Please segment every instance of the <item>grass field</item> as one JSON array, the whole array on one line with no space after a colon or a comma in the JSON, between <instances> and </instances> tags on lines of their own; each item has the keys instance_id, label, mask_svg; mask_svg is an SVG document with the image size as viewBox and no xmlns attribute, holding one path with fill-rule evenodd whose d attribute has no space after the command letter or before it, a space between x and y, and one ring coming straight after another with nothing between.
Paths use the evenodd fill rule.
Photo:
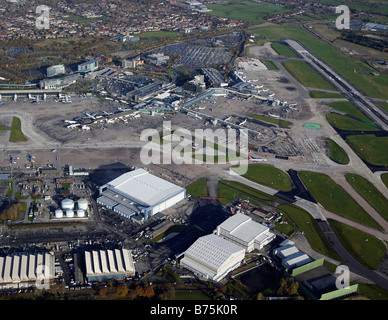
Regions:
<instances>
[{"instance_id":1,"label":"grass field","mask_svg":"<svg viewBox=\"0 0 388 320\"><path fill-rule=\"evenodd\" d=\"M207 181L206 177L202 177L197 180L186 187L186 192L191 195L195 197L203 197L207 196Z\"/></svg>"},{"instance_id":2,"label":"grass field","mask_svg":"<svg viewBox=\"0 0 388 320\"><path fill-rule=\"evenodd\" d=\"M10 142L14 142L27 141L27 139L24 135L21 129L21 122L20 118L16 117L13 117L10 136L9 140Z\"/></svg>"},{"instance_id":3,"label":"grass field","mask_svg":"<svg viewBox=\"0 0 388 320\"><path fill-rule=\"evenodd\" d=\"M256 34L266 37L270 41L278 41L282 38L293 38L298 40L310 50L319 56L328 64L361 89L369 96L384 99L388 99L388 92L387 87L388 79L388 75L380 74L377 78L371 74L374 70L364 63L357 59L347 57L332 46L317 39L297 26L284 26L282 27L278 27L264 28L255 30Z\"/></svg>"},{"instance_id":4,"label":"grass field","mask_svg":"<svg viewBox=\"0 0 388 320\"><path fill-rule=\"evenodd\" d=\"M247 173L242 176L252 181L263 185L268 186L281 191L292 191L292 186L290 177L283 171L277 168L270 165L258 164L249 164Z\"/></svg>"},{"instance_id":5,"label":"grass field","mask_svg":"<svg viewBox=\"0 0 388 320\"><path fill-rule=\"evenodd\" d=\"M381 174L381 179L383 183L384 183L387 188L388 188L388 173L385 173Z\"/></svg>"},{"instance_id":6,"label":"grass field","mask_svg":"<svg viewBox=\"0 0 388 320\"><path fill-rule=\"evenodd\" d=\"M337 93L324 92L318 91L310 91L309 93L310 97L320 99L337 98L344 98L341 94Z\"/></svg>"},{"instance_id":7,"label":"grass field","mask_svg":"<svg viewBox=\"0 0 388 320\"><path fill-rule=\"evenodd\" d=\"M329 158L333 161L337 163L342 164L344 165L349 163L349 161L350 161L348 156L344 149L340 146L334 141L332 139L328 139L329 151Z\"/></svg>"},{"instance_id":8,"label":"grass field","mask_svg":"<svg viewBox=\"0 0 388 320\"><path fill-rule=\"evenodd\" d=\"M348 173L345 177L348 183L368 202L382 217L388 221L388 201L374 185L369 181L360 175Z\"/></svg>"},{"instance_id":9,"label":"grass field","mask_svg":"<svg viewBox=\"0 0 388 320\"><path fill-rule=\"evenodd\" d=\"M280 55L284 56L293 57L297 58L298 57L296 53L293 51L287 46L283 44L279 43L272 43L271 46L274 51Z\"/></svg>"},{"instance_id":10,"label":"grass field","mask_svg":"<svg viewBox=\"0 0 388 320\"><path fill-rule=\"evenodd\" d=\"M388 137L378 137L373 134L367 134L365 135L355 135L347 136L346 139L347 142L358 155L365 161L373 165L380 166L388 166Z\"/></svg>"},{"instance_id":11,"label":"grass field","mask_svg":"<svg viewBox=\"0 0 388 320\"><path fill-rule=\"evenodd\" d=\"M244 1L235 1L225 1L225 3L219 3L215 4L209 3L205 5L213 11L207 13L216 16L223 17L251 22L256 23L264 22L266 17L271 15L289 12L291 12L291 10L286 9L283 7L273 4L262 2Z\"/></svg>"},{"instance_id":12,"label":"grass field","mask_svg":"<svg viewBox=\"0 0 388 320\"><path fill-rule=\"evenodd\" d=\"M335 88L333 87L305 62L300 60L294 60L290 61L286 61L282 63L288 72L299 82L306 87L310 87L320 89L331 90L335 91Z\"/></svg>"},{"instance_id":13,"label":"grass field","mask_svg":"<svg viewBox=\"0 0 388 320\"><path fill-rule=\"evenodd\" d=\"M235 181L223 180L219 180L218 188L220 198L225 198L228 200L220 200L220 203L226 204L236 199L248 199L252 202L257 203L271 204L278 199L276 197L265 193L241 183Z\"/></svg>"},{"instance_id":14,"label":"grass field","mask_svg":"<svg viewBox=\"0 0 388 320\"><path fill-rule=\"evenodd\" d=\"M283 213L283 218L284 215L288 216L288 220L290 220L297 225L297 231L303 231L312 249L324 255L334 259L338 261L343 261L338 255L332 248L321 230L318 225L316 221L308 212L303 209L292 204L288 204L284 205L280 205L277 209L277 211Z\"/></svg>"},{"instance_id":15,"label":"grass field","mask_svg":"<svg viewBox=\"0 0 388 320\"><path fill-rule=\"evenodd\" d=\"M344 112L349 115L359 118L359 119L369 121L369 119L349 101L336 101L338 102L333 102L328 104L328 106L336 110Z\"/></svg>"},{"instance_id":16,"label":"grass field","mask_svg":"<svg viewBox=\"0 0 388 320\"><path fill-rule=\"evenodd\" d=\"M330 177L325 174L316 172L303 171L298 174L311 194L315 199L318 202L326 209L345 218L349 219L367 226L381 230L382 228L342 187L334 182Z\"/></svg>"},{"instance_id":17,"label":"grass field","mask_svg":"<svg viewBox=\"0 0 388 320\"><path fill-rule=\"evenodd\" d=\"M271 117L259 115L253 114L249 117L256 119L271 123L278 125L279 125L279 121L282 126L287 126L291 125L291 122L286 120L276 119Z\"/></svg>"},{"instance_id":18,"label":"grass field","mask_svg":"<svg viewBox=\"0 0 388 320\"><path fill-rule=\"evenodd\" d=\"M271 70L279 70L279 69L275 63L271 60L267 59L262 59L266 66Z\"/></svg>"},{"instance_id":19,"label":"grass field","mask_svg":"<svg viewBox=\"0 0 388 320\"><path fill-rule=\"evenodd\" d=\"M375 237L371 235L349 226L334 220L328 219L329 223L338 237L341 242L344 246L352 255L355 258L362 264L369 269L373 270L377 268L386 251L386 247L384 245L380 240Z\"/></svg>"},{"instance_id":20,"label":"grass field","mask_svg":"<svg viewBox=\"0 0 388 320\"><path fill-rule=\"evenodd\" d=\"M372 125L363 121L359 121L355 119L345 116L333 113L328 113L330 114L326 114L326 118L329 123L333 126L339 129L344 130L365 131L379 131L379 129Z\"/></svg>"}]
</instances>

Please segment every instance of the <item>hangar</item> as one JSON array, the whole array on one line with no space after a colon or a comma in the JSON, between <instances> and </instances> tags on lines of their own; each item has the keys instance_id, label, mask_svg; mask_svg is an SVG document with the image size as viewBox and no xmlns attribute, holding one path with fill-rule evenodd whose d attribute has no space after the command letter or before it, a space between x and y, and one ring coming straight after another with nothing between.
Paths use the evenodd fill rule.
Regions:
<instances>
[{"instance_id":1,"label":"hangar","mask_svg":"<svg viewBox=\"0 0 388 320\"><path fill-rule=\"evenodd\" d=\"M268 243L275 239L275 234L269 231L269 228L261 224L254 221L248 216L241 213L237 213L226 220L217 227L216 234L244 248L246 252L250 252L256 249L260 250Z\"/></svg>"},{"instance_id":2,"label":"hangar","mask_svg":"<svg viewBox=\"0 0 388 320\"><path fill-rule=\"evenodd\" d=\"M152 216L169 208L186 198L186 192L185 188L180 187L170 182L151 174L147 171L143 169L136 169L120 176L99 188L99 196L97 199L97 203L110 209L128 218L139 214L143 215L145 220Z\"/></svg>"},{"instance_id":3,"label":"hangar","mask_svg":"<svg viewBox=\"0 0 388 320\"><path fill-rule=\"evenodd\" d=\"M103 279L114 278L119 278L121 279L135 274L135 269L133 261L132 256L129 250L121 248L123 249L105 250L101 250L85 251L85 256L86 276L89 281L95 281Z\"/></svg>"},{"instance_id":4,"label":"hangar","mask_svg":"<svg viewBox=\"0 0 388 320\"><path fill-rule=\"evenodd\" d=\"M245 256L245 249L214 234L210 234L199 238L184 252L184 256L180 263L184 267L208 279L219 281L223 279L228 273L238 267Z\"/></svg>"}]
</instances>

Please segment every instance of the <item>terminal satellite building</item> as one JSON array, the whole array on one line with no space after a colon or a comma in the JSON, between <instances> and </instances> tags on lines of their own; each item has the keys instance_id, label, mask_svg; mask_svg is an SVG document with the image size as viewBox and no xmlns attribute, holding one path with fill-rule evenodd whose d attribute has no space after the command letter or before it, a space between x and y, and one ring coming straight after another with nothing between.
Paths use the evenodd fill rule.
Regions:
<instances>
[{"instance_id":1,"label":"terminal satellite building","mask_svg":"<svg viewBox=\"0 0 388 320\"><path fill-rule=\"evenodd\" d=\"M127 218L135 218L141 215L146 220L150 217L173 206L186 198L186 190L170 182L153 175L143 169L138 169L124 174L104 185L99 188L99 196L97 199L97 203Z\"/></svg>"}]
</instances>

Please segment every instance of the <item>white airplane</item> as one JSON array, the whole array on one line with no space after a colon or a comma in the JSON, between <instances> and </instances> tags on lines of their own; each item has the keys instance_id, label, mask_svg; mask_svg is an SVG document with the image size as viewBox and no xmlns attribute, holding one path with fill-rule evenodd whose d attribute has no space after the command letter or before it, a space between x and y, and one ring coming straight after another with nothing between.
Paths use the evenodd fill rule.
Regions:
<instances>
[{"instance_id":1,"label":"white airplane","mask_svg":"<svg viewBox=\"0 0 388 320\"><path fill-rule=\"evenodd\" d=\"M241 126L244 125L247 121L247 119L246 119L237 125Z\"/></svg>"},{"instance_id":2,"label":"white airplane","mask_svg":"<svg viewBox=\"0 0 388 320\"><path fill-rule=\"evenodd\" d=\"M266 162L267 160L268 159L253 158L252 156L248 156L248 160L251 161L259 163Z\"/></svg>"},{"instance_id":3,"label":"white airplane","mask_svg":"<svg viewBox=\"0 0 388 320\"><path fill-rule=\"evenodd\" d=\"M63 99L62 98L61 102L66 104L68 103L71 103L73 101L69 100L69 96L65 95Z\"/></svg>"},{"instance_id":4,"label":"white airplane","mask_svg":"<svg viewBox=\"0 0 388 320\"><path fill-rule=\"evenodd\" d=\"M108 116L114 114L111 112L102 111L103 113L104 114Z\"/></svg>"},{"instance_id":5,"label":"white airplane","mask_svg":"<svg viewBox=\"0 0 388 320\"><path fill-rule=\"evenodd\" d=\"M116 106L117 109L122 112L126 111L129 109L121 108L120 106Z\"/></svg>"},{"instance_id":6,"label":"white airplane","mask_svg":"<svg viewBox=\"0 0 388 320\"><path fill-rule=\"evenodd\" d=\"M69 129L73 129L81 125L79 124L72 124L66 127Z\"/></svg>"},{"instance_id":7,"label":"white airplane","mask_svg":"<svg viewBox=\"0 0 388 320\"><path fill-rule=\"evenodd\" d=\"M68 120L64 120L65 123L74 124L78 123L76 122L78 121Z\"/></svg>"},{"instance_id":8,"label":"white airplane","mask_svg":"<svg viewBox=\"0 0 388 320\"><path fill-rule=\"evenodd\" d=\"M33 103L39 104L39 98L37 95L35 98L34 96L31 100L32 104Z\"/></svg>"},{"instance_id":9,"label":"white airplane","mask_svg":"<svg viewBox=\"0 0 388 320\"><path fill-rule=\"evenodd\" d=\"M96 120L95 114L93 115L92 115L85 111L84 114L89 118L93 120Z\"/></svg>"},{"instance_id":10,"label":"white airplane","mask_svg":"<svg viewBox=\"0 0 388 320\"><path fill-rule=\"evenodd\" d=\"M224 121L229 121L231 118L231 116L230 116L226 118L225 117Z\"/></svg>"}]
</instances>

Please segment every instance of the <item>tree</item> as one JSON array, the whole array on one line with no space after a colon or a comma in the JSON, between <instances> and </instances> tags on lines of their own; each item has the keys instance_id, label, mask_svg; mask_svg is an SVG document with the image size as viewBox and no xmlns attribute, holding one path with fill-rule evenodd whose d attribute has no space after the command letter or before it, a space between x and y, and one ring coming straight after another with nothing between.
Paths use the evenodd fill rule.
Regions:
<instances>
[{"instance_id":1,"label":"tree","mask_svg":"<svg viewBox=\"0 0 388 320\"><path fill-rule=\"evenodd\" d=\"M278 295L281 296L289 296L296 295L298 292L299 285L297 281L293 280L295 279L291 277L287 278L282 278L280 281L280 286L277 292Z\"/></svg>"},{"instance_id":2,"label":"tree","mask_svg":"<svg viewBox=\"0 0 388 320\"><path fill-rule=\"evenodd\" d=\"M120 286L118 287L116 293L117 291L117 295L121 297L125 297L128 293L129 290L127 286L125 285Z\"/></svg>"}]
</instances>

